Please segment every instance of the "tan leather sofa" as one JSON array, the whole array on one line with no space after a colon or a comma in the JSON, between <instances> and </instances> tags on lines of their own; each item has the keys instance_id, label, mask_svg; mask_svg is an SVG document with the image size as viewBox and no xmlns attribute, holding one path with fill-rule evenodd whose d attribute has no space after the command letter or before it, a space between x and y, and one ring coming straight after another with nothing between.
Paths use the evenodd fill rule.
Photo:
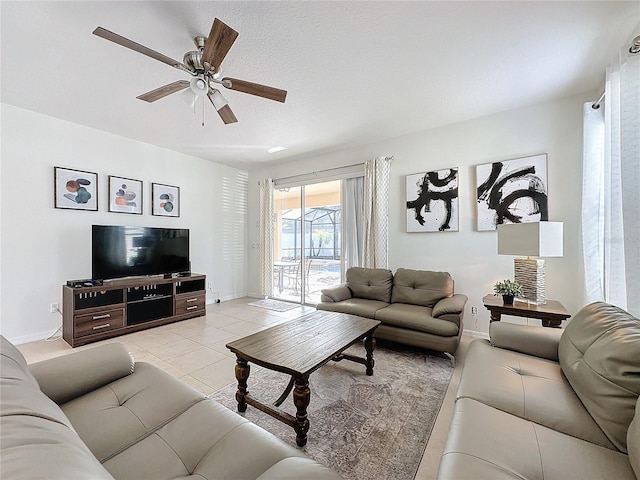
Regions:
<instances>
[{"instance_id":1,"label":"tan leather sofa","mask_svg":"<svg viewBox=\"0 0 640 480\"><path fill-rule=\"evenodd\" d=\"M153 480L186 478L211 479L339 479L338 475L307 457L301 452L287 445L272 435L166 373L147 363L135 363L121 344L111 344L92 348L28 366L19 351L1 336L0 433L0 478L10 480L73 479L118 479Z\"/></svg>"},{"instance_id":2,"label":"tan leather sofa","mask_svg":"<svg viewBox=\"0 0 640 480\"><path fill-rule=\"evenodd\" d=\"M380 320L381 324L376 331L376 338L453 354L457 350L462 332L464 309L467 299L466 295L454 294L454 281L448 272L423 271L399 268L394 275L390 270L353 267L347 270L345 284L322 290L321 302L316 306L317 309L341 312Z\"/></svg>"},{"instance_id":3,"label":"tan leather sofa","mask_svg":"<svg viewBox=\"0 0 640 480\"><path fill-rule=\"evenodd\" d=\"M625 311L605 303L597 302L584 307L562 330L495 322L490 325L491 342L479 339L471 342L467 352L448 438L438 473L438 480L489 479L538 479L542 480L591 479L638 480L640 474L640 321Z\"/></svg>"}]
</instances>

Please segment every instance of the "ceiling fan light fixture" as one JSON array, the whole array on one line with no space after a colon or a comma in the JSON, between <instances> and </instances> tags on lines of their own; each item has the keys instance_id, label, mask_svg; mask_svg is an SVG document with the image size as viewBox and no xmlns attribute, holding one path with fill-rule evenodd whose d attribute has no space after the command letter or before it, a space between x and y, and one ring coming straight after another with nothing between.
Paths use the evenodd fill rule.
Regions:
<instances>
[{"instance_id":1,"label":"ceiling fan light fixture","mask_svg":"<svg viewBox=\"0 0 640 480\"><path fill-rule=\"evenodd\" d=\"M189 87L180 94L180 98L188 105L192 108L194 108L196 99L196 96Z\"/></svg>"},{"instance_id":2,"label":"ceiling fan light fixture","mask_svg":"<svg viewBox=\"0 0 640 480\"><path fill-rule=\"evenodd\" d=\"M218 111L227 105L228 105L228 101L225 98L217 89L213 89L210 95L210 97L211 101L214 106L214 108Z\"/></svg>"},{"instance_id":3,"label":"ceiling fan light fixture","mask_svg":"<svg viewBox=\"0 0 640 480\"><path fill-rule=\"evenodd\" d=\"M203 97L207 95L209 91L209 88L206 81L200 77L193 77L190 82L190 90L195 96Z\"/></svg>"}]
</instances>

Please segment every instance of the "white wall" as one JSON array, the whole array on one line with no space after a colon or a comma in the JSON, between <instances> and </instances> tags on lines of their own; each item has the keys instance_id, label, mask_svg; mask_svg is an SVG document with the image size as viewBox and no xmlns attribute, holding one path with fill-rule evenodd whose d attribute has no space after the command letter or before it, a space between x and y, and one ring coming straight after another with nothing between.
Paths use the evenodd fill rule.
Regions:
<instances>
[{"instance_id":1,"label":"white wall","mask_svg":"<svg viewBox=\"0 0 640 480\"><path fill-rule=\"evenodd\" d=\"M583 304L583 273L581 259L580 220L582 120L582 105L590 97L576 96L552 102L507 112L346 150L320 155L250 172L249 189L249 279L248 290L252 295L259 291L258 276L258 180L265 177L277 178L356 163L380 155L394 155L391 171L390 202L389 268L393 270L399 267L450 271L456 283L456 291L469 297L465 319L466 329L477 329L469 307L478 306L478 331L488 332L489 315L482 305L482 296L492 292L493 283L504 278L513 278L513 257L496 255L496 232L476 232L475 165L544 153L548 153L549 220L564 222L564 257L546 259L547 298L561 301L571 313L576 313ZM406 234L405 175L459 166L460 232ZM513 318L516 323L527 321ZM540 324L533 319L530 324Z\"/></svg>"},{"instance_id":2,"label":"white wall","mask_svg":"<svg viewBox=\"0 0 640 480\"><path fill-rule=\"evenodd\" d=\"M191 251L192 271L205 274L212 285L207 300L236 298L246 295L247 172L171 151L7 105L2 103L0 216L1 220L1 298L0 333L17 343L45 338L61 325L61 315L48 313L50 303L61 302L62 286L68 279L91 278L91 224L101 224L188 228L191 232ZM54 165L95 172L99 175L99 212L54 209L53 177ZM107 178L109 174L143 180L143 215L108 213ZM181 199L180 218L151 216L151 182L180 186Z\"/></svg>"}]
</instances>

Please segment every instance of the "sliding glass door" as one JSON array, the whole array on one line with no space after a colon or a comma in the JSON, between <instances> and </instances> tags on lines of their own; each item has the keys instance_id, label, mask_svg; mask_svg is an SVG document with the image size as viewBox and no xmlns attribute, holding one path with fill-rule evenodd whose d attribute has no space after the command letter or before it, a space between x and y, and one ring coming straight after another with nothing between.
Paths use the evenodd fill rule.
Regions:
<instances>
[{"instance_id":1,"label":"sliding glass door","mask_svg":"<svg viewBox=\"0 0 640 480\"><path fill-rule=\"evenodd\" d=\"M273 256L274 272L272 297L307 304L314 304L320 301L321 289L340 283L342 276L342 235L341 180L274 189L274 241Z\"/></svg>"}]
</instances>

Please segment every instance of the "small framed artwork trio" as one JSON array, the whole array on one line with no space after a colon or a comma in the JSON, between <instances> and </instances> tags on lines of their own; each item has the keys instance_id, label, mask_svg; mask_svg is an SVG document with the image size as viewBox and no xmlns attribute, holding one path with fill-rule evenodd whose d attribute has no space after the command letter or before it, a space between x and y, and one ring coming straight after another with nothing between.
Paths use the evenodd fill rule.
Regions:
<instances>
[{"instance_id":1,"label":"small framed artwork trio","mask_svg":"<svg viewBox=\"0 0 640 480\"><path fill-rule=\"evenodd\" d=\"M54 207L58 209L70 209L75 210L98 211L98 173L55 166L54 171ZM114 175L108 175L108 211L114 213L137 214L143 214L143 197L144 188L143 181ZM174 217L180 217L180 187L156 183L152 183L152 215Z\"/></svg>"}]
</instances>

